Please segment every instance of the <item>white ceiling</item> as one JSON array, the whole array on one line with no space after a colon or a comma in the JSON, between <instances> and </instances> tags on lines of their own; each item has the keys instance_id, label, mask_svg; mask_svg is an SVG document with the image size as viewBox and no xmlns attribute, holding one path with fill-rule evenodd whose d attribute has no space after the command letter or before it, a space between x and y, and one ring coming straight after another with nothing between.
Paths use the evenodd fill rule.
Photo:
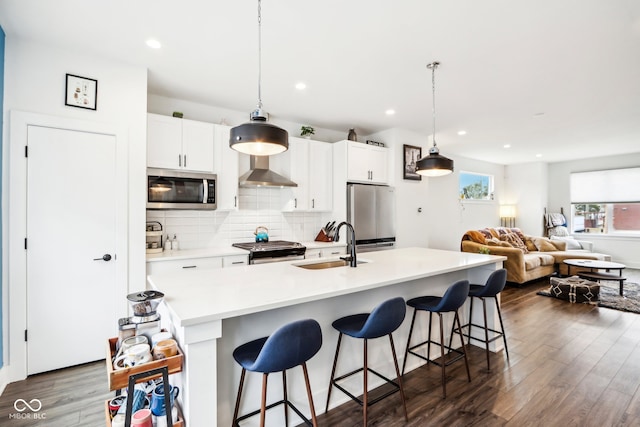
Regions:
<instances>
[{"instance_id":1,"label":"white ceiling","mask_svg":"<svg viewBox=\"0 0 640 427\"><path fill-rule=\"evenodd\" d=\"M443 155L452 154L505 164L541 161L550 162L640 151L640 0L547 0L525 1L501 0L326 0L322 1L264 0L262 6L263 35L262 94L264 105L275 123L281 119L347 132L353 126L361 136L391 128L403 128L426 135L432 134L431 75L425 64L436 60L442 63L436 74L436 140ZM0 0L0 22L9 38L18 37L147 67L149 71L149 93L250 112L257 102L257 0L55 0ZM160 50L149 49L144 42L153 37L164 45ZM293 87L300 80L308 85L303 93ZM396 110L395 116L384 115L387 108Z\"/></svg>"}]
</instances>

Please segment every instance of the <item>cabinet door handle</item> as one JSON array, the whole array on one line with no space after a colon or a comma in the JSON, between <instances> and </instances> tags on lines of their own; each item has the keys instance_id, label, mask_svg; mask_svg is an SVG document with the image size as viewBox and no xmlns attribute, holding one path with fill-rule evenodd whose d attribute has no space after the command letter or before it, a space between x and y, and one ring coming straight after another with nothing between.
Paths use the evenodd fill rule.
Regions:
<instances>
[{"instance_id":1,"label":"cabinet door handle","mask_svg":"<svg viewBox=\"0 0 640 427\"><path fill-rule=\"evenodd\" d=\"M237 196L234 196L234 207L237 207Z\"/></svg>"},{"instance_id":2,"label":"cabinet door handle","mask_svg":"<svg viewBox=\"0 0 640 427\"><path fill-rule=\"evenodd\" d=\"M234 265L245 264L245 261L235 261L231 263Z\"/></svg>"},{"instance_id":3,"label":"cabinet door handle","mask_svg":"<svg viewBox=\"0 0 640 427\"><path fill-rule=\"evenodd\" d=\"M187 167L187 157L185 153L184 158L184 167Z\"/></svg>"},{"instance_id":4,"label":"cabinet door handle","mask_svg":"<svg viewBox=\"0 0 640 427\"><path fill-rule=\"evenodd\" d=\"M331 252L331 255L337 255L342 253L339 251L335 251L337 252Z\"/></svg>"},{"instance_id":5,"label":"cabinet door handle","mask_svg":"<svg viewBox=\"0 0 640 427\"><path fill-rule=\"evenodd\" d=\"M197 268L197 265L191 265L187 266L184 266L181 268L186 269Z\"/></svg>"},{"instance_id":6,"label":"cabinet door handle","mask_svg":"<svg viewBox=\"0 0 640 427\"><path fill-rule=\"evenodd\" d=\"M182 167L182 157L179 153L179 167Z\"/></svg>"},{"instance_id":7,"label":"cabinet door handle","mask_svg":"<svg viewBox=\"0 0 640 427\"><path fill-rule=\"evenodd\" d=\"M315 199L312 199L312 209L315 208Z\"/></svg>"},{"instance_id":8,"label":"cabinet door handle","mask_svg":"<svg viewBox=\"0 0 640 427\"><path fill-rule=\"evenodd\" d=\"M297 198L294 198L294 208L297 208Z\"/></svg>"}]
</instances>

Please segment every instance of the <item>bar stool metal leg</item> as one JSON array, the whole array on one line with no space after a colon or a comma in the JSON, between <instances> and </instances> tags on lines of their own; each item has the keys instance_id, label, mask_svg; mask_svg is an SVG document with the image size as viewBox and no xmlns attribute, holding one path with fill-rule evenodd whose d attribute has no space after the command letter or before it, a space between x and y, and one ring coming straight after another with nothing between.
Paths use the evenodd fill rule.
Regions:
<instances>
[{"instance_id":1,"label":"bar stool metal leg","mask_svg":"<svg viewBox=\"0 0 640 427\"><path fill-rule=\"evenodd\" d=\"M306 362L302 364L302 365L306 388L309 404L312 416L312 421L313 427L317 427L317 422L314 404L313 402L313 398L311 392L310 384L309 379L307 367Z\"/></svg>"},{"instance_id":2,"label":"bar stool metal leg","mask_svg":"<svg viewBox=\"0 0 640 427\"><path fill-rule=\"evenodd\" d=\"M261 408L260 413L260 427L264 427L265 425L266 407L267 385L268 374L264 372L263 376L262 389Z\"/></svg>"},{"instance_id":3,"label":"bar stool metal leg","mask_svg":"<svg viewBox=\"0 0 640 427\"><path fill-rule=\"evenodd\" d=\"M368 348L367 343L368 339L364 339L364 361L363 384L363 409L364 427L367 427L368 417L368 356L367 352Z\"/></svg>"},{"instance_id":4,"label":"bar stool metal leg","mask_svg":"<svg viewBox=\"0 0 640 427\"><path fill-rule=\"evenodd\" d=\"M286 371L282 371L283 390L284 402L288 402L287 388L286 377ZM288 427L289 423L288 422L288 404L284 403L284 408L285 426Z\"/></svg>"},{"instance_id":5,"label":"bar stool metal leg","mask_svg":"<svg viewBox=\"0 0 640 427\"><path fill-rule=\"evenodd\" d=\"M343 334L339 333L333 365L328 390L328 394L325 408L325 412L328 412L328 408L334 381L336 368L338 359L339 351Z\"/></svg>"},{"instance_id":6,"label":"bar stool metal leg","mask_svg":"<svg viewBox=\"0 0 640 427\"><path fill-rule=\"evenodd\" d=\"M233 419L233 427L237 427L238 423L237 421L242 392L246 373L246 369L242 368L241 376L238 390Z\"/></svg>"}]
</instances>

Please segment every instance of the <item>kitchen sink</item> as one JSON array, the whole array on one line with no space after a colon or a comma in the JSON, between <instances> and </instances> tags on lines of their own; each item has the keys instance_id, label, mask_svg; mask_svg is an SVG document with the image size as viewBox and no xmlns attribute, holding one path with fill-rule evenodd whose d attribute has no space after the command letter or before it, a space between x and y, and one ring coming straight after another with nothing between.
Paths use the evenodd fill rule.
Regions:
<instances>
[{"instance_id":1,"label":"kitchen sink","mask_svg":"<svg viewBox=\"0 0 640 427\"><path fill-rule=\"evenodd\" d=\"M296 267L313 270L341 267L349 266L349 262L344 260L339 259L337 260L330 260L319 262L313 263L299 264L295 264ZM369 261L358 260L357 263L358 265L363 264Z\"/></svg>"}]
</instances>

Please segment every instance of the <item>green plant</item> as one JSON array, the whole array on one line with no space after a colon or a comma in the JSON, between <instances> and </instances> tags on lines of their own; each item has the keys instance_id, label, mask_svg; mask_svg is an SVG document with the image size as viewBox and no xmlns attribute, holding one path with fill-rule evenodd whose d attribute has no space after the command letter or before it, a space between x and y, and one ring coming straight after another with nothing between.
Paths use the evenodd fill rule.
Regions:
<instances>
[{"instance_id":1,"label":"green plant","mask_svg":"<svg viewBox=\"0 0 640 427\"><path fill-rule=\"evenodd\" d=\"M301 129L301 136L307 136L314 135L315 133L315 131L313 127L309 126L302 126Z\"/></svg>"},{"instance_id":2,"label":"green plant","mask_svg":"<svg viewBox=\"0 0 640 427\"><path fill-rule=\"evenodd\" d=\"M483 246L479 248L479 253L482 254L490 254L490 249L487 247L486 247Z\"/></svg>"}]
</instances>

